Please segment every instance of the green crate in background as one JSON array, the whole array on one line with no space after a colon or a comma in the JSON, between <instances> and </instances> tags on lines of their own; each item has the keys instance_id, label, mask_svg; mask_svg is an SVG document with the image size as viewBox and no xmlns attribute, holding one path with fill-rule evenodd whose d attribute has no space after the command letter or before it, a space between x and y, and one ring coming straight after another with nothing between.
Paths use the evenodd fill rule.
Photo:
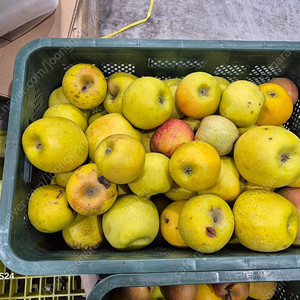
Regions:
<instances>
[{"instance_id":1,"label":"green crate in background","mask_svg":"<svg viewBox=\"0 0 300 300\"><path fill-rule=\"evenodd\" d=\"M13 300L80 300L85 299L85 292L81 286L81 279L79 275L35 276L27 276L16 274L5 267L1 261L0 264L0 273L1 277L0 282L0 299Z\"/></svg>"},{"instance_id":2,"label":"green crate in background","mask_svg":"<svg viewBox=\"0 0 300 300\"><path fill-rule=\"evenodd\" d=\"M46 38L33 41L23 47L17 55L15 64L3 177L3 187L0 204L0 258L10 270L20 274L33 275L77 274L158 273L176 272L188 274L199 271L198 278L207 282L227 282L272 280L300 281L300 248L293 247L277 253L259 253L240 246L234 247L226 246L215 254L201 254L189 249L184 250L171 247L158 247L151 245L142 250L125 252L117 251L111 247L89 251L77 251L67 246L60 233L46 234L39 232L30 224L27 214L27 203L31 192L37 186L50 181L50 177L34 168L26 159L21 144L21 137L26 127L35 120L41 118L47 108L49 95L56 88L60 86L64 73L70 66L80 62L93 63L101 69L106 77L115 72L122 71L141 76L153 76L163 79L174 77L182 77L194 71L203 71L226 78L230 81L245 79L258 84L274 77L287 77L294 81L300 90L300 42L263 42L163 40L81 39L64 39ZM300 134L299 104L298 100L292 117L286 125L293 132Z\"/></svg>"}]
</instances>

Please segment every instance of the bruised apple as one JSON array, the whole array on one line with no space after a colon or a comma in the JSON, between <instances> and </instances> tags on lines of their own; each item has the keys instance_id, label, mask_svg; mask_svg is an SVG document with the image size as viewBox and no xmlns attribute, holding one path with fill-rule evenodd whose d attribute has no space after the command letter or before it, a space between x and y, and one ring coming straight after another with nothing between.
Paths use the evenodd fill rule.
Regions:
<instances>
[{"instance_id":1,"label":"bruised apple","mask_svg":"<svg viewBox=\"0 0 300 300\"><path fill-rule=\"evenodd\" d=\"M88 216L91 215L99 215L104 213L112 206L115 201L117 197L117 185L111 182L100 173L95 163L89 163L78 168L73 172L68 181L66 187L66 191L67 199L70 205L77 213Z\"/></svg>"}]
</instances>

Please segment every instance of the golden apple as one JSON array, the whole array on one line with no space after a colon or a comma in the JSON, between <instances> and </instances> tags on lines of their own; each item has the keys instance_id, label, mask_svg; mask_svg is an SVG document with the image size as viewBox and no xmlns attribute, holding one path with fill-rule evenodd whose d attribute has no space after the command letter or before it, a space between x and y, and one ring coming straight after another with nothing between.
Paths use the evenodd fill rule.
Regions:
<instances>
[{"instance_id":1,"label":"golden apple","mask_svg":"<svg viewBox=\"0 0 300 300\"><path fill-rule=\"evenodd\" d=\"M198 290L197 295L195 299L196 300L222 300L222 298L216 294L216 293L212 284L199 284L198 286Z\"/></svg>"},{"instance_id":2,"label":"golden apple","mask_svg":"<svg viewBox=\"0 0 300 300\"><path fill-rule=\"evenodd\" d=\"M94 156L94 160L101 174L109 180L117 184L125 184L130 182L137 178L137 177L142 171L145 161L145 150L142 144L136 139L131 136L124 134L113 134L103 139L97 147Z\"/></svg>"},{"instance_id":3,"label":"golden apple","mask_svg":"<svg viewBox=\"0 0 300 300\"><path fill-rule=\"evenodd\" d=\"M109 113L113 113L114 112L122 114L122 100L124 93L127 88L137 77L134 75L129 73L121 72L116 72L109 76L107 82L107 94L105 99L103 103L104 105L105 110Z\"/></svg>"},{"instance_id":4,"label":"golden apple","mask_svg":"<svg viewBox=\"0 0 300 300\"><path fill-rule=\"evenodd\" d=\"M200 119L208 115L214 114L217 110L219 105L222 91L217 81L211 74L204 72L192 72L184 77L180 82L177 89L176 94L176 98L179 109L187 116L196 119Z\"/></svg>"},{"instance_id":5,"label":"golden apple","mask_svg":"<svg viewBox=\"0 0 300 300\"><path fill-rule=\"evenodd\" d=\"M171 203L165 207L160 216L160 231L165 240L170 244L175 247L180 248L188 248L188 246L184 241L182 238L178 229L178 221L180 213L187 200L183 200L179 201L176 201Z\"/></svg>"},{"instance_id":6,"label":"golden apple","mask_svg":"<svg viewBox=\"0 0 300 300\"><path fill-rule=\"evenodd\" d=\"M85 132L88 141L89 149L89 155L90 159L94 161L94 157L95 151L100 142L106 137L113 134L126 134L131 136L135 138L139 141L141 141L141 135L121 114L117 113L110 113L103 116L97 119L89 125Z\"/></svg>"},{"instance_id":7,"label":"golden apple","mask_svg":"<svg viewBox=\"0 0 300 300\"><path fill-rule=\"evenodd\" d=\"M147 130L157 127L166 121L171 115L174 104L173 96L169 88L165 82L155 77L149 76L141 77L133 81L128 87L123 95L122 104L122 111L125 118L136 128Z\"/></svg>"},{"instance_id":8,"label":"golden apple","mask_svg":"<svg viewBox=\"0 0 300 300\"><path fill-rule=\"evenodd\" d=\"M225 89L229 86L230 82L230 80L229 82L226 78L218 76L214 76L214 77L217 81L220 86L220 87L222 91L223 93Z\"/></svg>"},{"instance_id":9,"label":"golden apple","mask_svg":"<svg viewBox=\"0 0 300 300\"><path fill-rule=\"evenodd\" d=\"M250 282L250 288L249 297L253 298L251 299L262 300L268 300L272 299L276 291L277 286L277 282L275 281L267 281L265 282Z\"/></svg>"},{"instance_id":10,"label":"golden apple","mask_svg":"<svg viewBox=\"0 0 300 300\"><path fill-rule=\"evenodd\" d=\"M170 79L166 79L163 81L167 84L171 91L173 96L174 102L173 110L172 111L171 116L168 118L173 119L179 119L185 116L185 114L179 109L176 98L176 94L177 88L181 80L181 78L168 78Z\"/></svg>"},{"instance_id":11,"label":"golden apple","mask_svg":"<svg viewBox=\"0 0 300 300\"><path fill-rule=\"evenodd\" d=\"M22 144L25 154L28 159L34 166L43 171L53 173L69 172L72 171L84 163L88 156L88 142L86 136L79 126L70 120L62 117L49 117L39 119L30 124L23 133L22 140Z\"/></svg>"},{"instance_id":12,"label":"golden apple","mask_svg":"<svg viewBox=\"0 0 300 300\"><path fill-rule=\"evenodd\" d=\"M105 243L105 239L102 227L102 216L99 215L95 216L86 216L78 214L77 215L73 222L66 227L62 230L62 235L64 240L68 246L74 249L79 250L92 250L97 248Z\"/></svg>"},{"instance_id":13,"label":"golden apple","mask_svg":"<svg viewBox=\"0 0 300 300\"><path fill-rule=\"evenodd\" d=\"M171 187L165 194L168 198L174 201L187 200L191 198L193 196L197 195L197 192L188 190L180 186L175 182L174 181Z\"/></svg>"},{"instance_id":14,"label":"golden apple","mask_svg":"<svg viewBox=\"0 0 300 300\"><path fill-rule=\"evenodd\" d=\"M28 216L31 223L37 230L46 233L52 233L57 232L68 226L75 218L76 214L69 206L67 201L65 188L57 185L45 185L41 186L34 190L30 197L28 205Z\"/></svg>"},{"instance_id":15,"label":"golden apple","mask_svg":"<svg viewBox=\"0 0 300 300\"><path fill-rule=\"evenodd\" d=\"M55 176L54 176L56 184L61 186L66 187L66 185L73 172L72 170L71 172L61 173L55 174Z\"/></svg>"},{"instance_id":16,"label":"golden apple","mask_svg":"<svg viewBox=\"0 0 300 300\"><path fill-rule=\"evenodd\" d=\"M134 194L148 198L154 195L167 192L171 187L173 183L173 180L169 172L169 158L163 154L154 152L145 154L145 162L142 171L137 178L127 184Z\"/></svg>"},{"instance_id":17,"label":"golden apple","mask_svg":"<svg viewBox=\"0 0 300 300\"><path fill-rule=\"evenodd\" d=\"M215 253L226 245L232 236L234 229L234 219L232 211L227 202L218 196L209 194L195 196L189 199L183 207L180 213L178 223L178 227L181 237L189 247L202 253Z\"/></svg>"},{"instance_id":18,"label":"golden apple","mask_svg":"<svg viewBox=\"0 0 300 300\"><path fill-rule=\"evenodd\" d=\"M62 88L65 95L69 102L75 106L81 109L91 109L96 107L100 105L104 100L106 96L107 92L107 84L106 79L101 70L94 65L86 63L78 63L69 68L64 75L62 81Z\"/></svg>"},{"instance_id":19,"label":"golden apple","mask_svg":"<svg viewBox=\"0 0 300 300\"><path fill-rule=\"evenodd\" d=\"M113 205L108 211L104 213L102 223L105 236L110 245L116 249L124 251L135 250L141 249L153 242L159 231L159 215L156 207L150 199L132 194L128 195L118 196L118 197Z\"/></svg>"},{"instance_id":20,"label":"golden apple","mask_svg":"<svg viewBox=\"0 0 300 300\"><path fill-rule=\"evenodd\" d=\"M300 219L300 188L294 187L288 187L288 186L279 190L278 193L279 194L289 200L296 208L298 212L299 217ZM300 227L299 225L298 233L296 238L293 243L294 246L300 246Z\"/></svg>"},{"instance_id":21,"label":"golden apple","mask_svg":"<svg viewBox=\"0 0 300 300\"><path fill-rule=\"evenodd\" d=\"M220 197L224 200L229 203L233 203L233 202L239 195L242 191L243 186L240 179L240 175L235 165L235 163L232 157L222 156L221 159L221 170L218 179L214 185L207 189L197 191L198 195L205 194L212 194L216 195Z\"/></svg>"},{"instance_id":22,"label":"golden apple","mask_svg":"<svg viewBox=\"0 0 300 300\"><path fill-rule=\"evenodd\" d=\"M283 250L289 247L294 241L297 235L299 226L299 218L297 209L290 201L277 193L269 191L260 190L244 191L236 200L233 207L233 211L235 223L235 234L241 244L252 250L262 252L274 252Z\"/></svg>"},{"instance_id":23,"label":"golden apple","mask_svg":"<svg viewBox=\"0 0 300 300\"><path fill-rule=\"evenodd\" d=\"M49 97L48 102L48 107L50 107L57 104L64 103L70 103L65 96L63 90L62 91L62 86L60 86L52 91Z\"/></svg>"},{"instance_id":24,"label":"golden apple","mask_svg":"<svg viewBox=\"0 0 300 300\"><path fill-rule=\"evenodd\" d=\"M201 141L192 141L180 146L173 154L170 159L169 168L170 173L174 181L180 186L191 191L196 191L210 188L214 184L215 184L219 176L221 168L221 160L217 151L208 143Z\"/></svg>"},{"instance_id":25,"label":"golden apple","mask_svg":"<svg viewBox=\"0 0 300 300\"><path fill-rule=\"evenodd\" d=\"M44 112L43 117L43 118L48 117L64 117L72 121L78 125L83 131L85 131L88 125L86 117L82 111L80 109L73 105L69 103L60 103L62 104L57 104L50 107Z\"/></svg>"},{"instance_id":26,"label":"golden apple","mask_svg":"<svg viewBox=\"0 0 300 300\"><path fill-rule=\"evenodd\" d=\"M238 80L231 83L224 91L222 95L220 103L219 108L220 115L227 118L233 122L237 127L247 127L251 125L255 124L264 105L266 100L264 95L257 85L249 81L245 80Z\"/></svg>"},{"instance_id":27,"label":"golden apple","mask_svg":"<svg viewBox=\"0 0 300 300\"><path fill-rule=\"evenodd\" d=\"M272 188L282 187L291 183L300 177L300 138L290 131L282 127L276 126L259 126L244 133L237 141L234 148L234 158L236 166L239 172L245 180L257 185Z\"/></svg>"},{"instance_id":28,"label":"golden apple","mask_svg":"<svg viewBox=\"0 0 300 300\"><path fill-rule=\"evenodd\" d=\"M67 183L66 187L66 191L67 199L71 207L78 213L82 215L99 215L104 213L112 206L115 201L117 197L117 188L116 184L111 182L100 173L95 163L90 163L81 166L74 171L70 177Z\"/></svg>"}]
</instances>

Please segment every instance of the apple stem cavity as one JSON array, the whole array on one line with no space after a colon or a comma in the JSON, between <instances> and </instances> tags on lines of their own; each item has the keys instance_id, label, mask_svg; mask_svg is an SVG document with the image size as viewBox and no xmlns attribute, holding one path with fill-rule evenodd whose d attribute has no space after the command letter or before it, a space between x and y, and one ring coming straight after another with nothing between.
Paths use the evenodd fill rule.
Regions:
<instances>
[{"instance_id":1,"label":"apple stem cavity","mask_svg":"<svg viewBox=\"0 0 300 300\"><path fill-rule=\"evenodd\" d=\"M269 91L269 96L272 97L276 97L277 95L275 92L271 91L270 93Z\"/></svg>"},{"instance_id":2,"label":"apple stem cavity","mask_svg":"<svg viewBox=\"0 0 300 300\"><path fill-rule=\"evenodd\" d=\"M159 104L162 105L164 104L164 99L160 96L158 100Z\"/></svg>"},{"instance_id":3,"label":"apple stem cavity","mask_svg":"<svg viewBox=\"0 0 300 300\"><path fill-rule=\"evenodd\" d=\"M41 150L42 149L42 145L40 141L37 141L36 146L36 147L37 150Z\"/></svg>"},{"instance_id":4,"label":"apple stem cavity","mask_svg":"<svg viewBox=\"0 0 300 300\"><path fill-rule=\"evenodd\" d=\"M112 149L113 148L109 147L105 149L105 155L109 155L112 151Z\"/></svg>"},{"instance_id":5,"label":"apple stem cavity","mask_svg":"<svg viewBox=\"0 0 300 300\"><path fill-rule=\"evenodd\" d=\"M103 185L105 185L103 186L107 189L110 188L111 184L111 183L108 179L103 176L99 176L98 178L98 182Z\"/></svg>"},{"instance_id":6,"label":"apple stem cavity","mask_svg":"<svg viewBox=\"0 0 300 300\"><path fill-rule=\"evenodd\" d=\"M203 88L199 90L199 92L200 96L205 97L207 94L207 89L205 88Z\"/></svg>"},{"instance_id":7,"label":"apple stem cavity","mask_svg":"<svg viewBox=\"0 0 300 300\"><path fill-rule=\"evenodd\" d=\"M193 174L192 173L192 168L190 167L185 167L183 170L183 172L187 175Z\"/></svg>"},{"instance_id":8,"label":"apple stem cavity","mask_svg":"<svg viewBox=\"0 0 300 300\"><path fill-rule=\"evenodd\" d=\"M281 162L285 163L286 162L290 159L289 155L287 154L282 154L281 157Z\"/></svg>"},{"instance_id":9,"label":"apple stem cavity","mask_svg":"<svg viewBox=\"0 0 300 300\"><path fill-rule=\"evenodd\" d=\"M211 227L206 227L206 235L211 238L215 238L217 236L215 228Z\"/></svg>"}]
</instances>

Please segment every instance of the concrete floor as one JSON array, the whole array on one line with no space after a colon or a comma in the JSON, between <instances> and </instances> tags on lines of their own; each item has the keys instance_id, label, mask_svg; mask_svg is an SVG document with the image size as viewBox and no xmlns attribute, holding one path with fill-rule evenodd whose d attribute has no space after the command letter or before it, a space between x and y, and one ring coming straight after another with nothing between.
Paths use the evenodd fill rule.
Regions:
<instances>
[{"instance_id":1,"label":"concrete floor","mask_svg":"<svg viewBox=\"0 0 300 300\"><path fill-rule=\"evenodd\" d=\"M209 40L246 40L269 41L300 41L300 0L277 1L271 0L260 1L256 0L212 0L207 1L185 0L156 0L154 3L152 14L148 21L144 23L129 29L113 37L116 38L139 38L162 39L186 39ZM109 0L103 1L99 0L100 5L99 12L100 21L99 26L100 36L104 36L121 28L131 23L146 17L150 2L150 0Z\"/></svg>"}]
</instances>

